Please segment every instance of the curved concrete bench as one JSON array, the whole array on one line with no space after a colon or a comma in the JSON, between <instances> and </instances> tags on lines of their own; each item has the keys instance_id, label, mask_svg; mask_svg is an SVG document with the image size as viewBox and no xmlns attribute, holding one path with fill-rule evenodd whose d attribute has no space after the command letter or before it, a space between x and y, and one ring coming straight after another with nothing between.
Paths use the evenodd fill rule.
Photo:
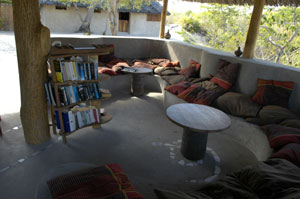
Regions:
<instances>
[{"instance_id":1,"label":"curved concrete bench","mask_svg":"<svg viewBox=\"0 0 300 199\"><path fill-rule=\"evenodd\" d=\"M289 108L296 109L300 109L300 78L300 69L290 67L261 60L240 58L235 57L233 53L225 52L201 46L192 45L181 42L154 38L114 37L97 37L93 38L89 37L81 38L52 38L52 41L58 40L65 44L83 45L98 44L113 44L115 47L115 56L121 58L133 58L137 59L141 58L150 57L154 58L161 57L173 60L179 60L182 67L188 66L191 59L198 61L201 65L200 77L206 77L210 74L215 74L217 67L218 60L223 59L235 63L240 63L241 66L239 74L233 90L240 93L252 95L256 92L258 78L282 81L294 81L295 85L289 101ZM229 136L249 149L256 156L258 160L265 160L271 153L267 139L258 126L252 125L245 122L239 118L233 117L232 127L225 131ZM163 90L166 85L166 83L156 76L145 77L145 89L157 92L162 92L164 95L164 107L177 103L184 102L175 96ZM122 92L130 86L130 75L123 75L111 79L118 78L118 81L108 81L102 82L109 88L119 88L116 92Z\"/></svg>"},{"instance_id":2,"label":"curved concrete bench","mask_svg":"<svg viewBox=\"0 0 300 199\"><path fill-rule=\"evenodd\" d=\"M245 121L241 118L231 116L232 123L230 127L220 132L217 132L227 137L232 140L238 145L242 146L246 148L255 156L258 161L262 161L267 159L271 154L272 150L269 146L268 140L265 134L259 126L249 123ZM183 100L179 98L175 95L163 89L168 85L160 76L156 75L147 75L145 79L145 90L153 92L159 92L163 93L163 99L162 103L165 110L166 109L173 104L184 103L188 103ZM102 84L103 88L109 88L113 96L117 92L124 92L128 93L130 91L131 75L120 75L118 76L114 76L109 80L103 82Z\"/></svg>"}]
</instances>

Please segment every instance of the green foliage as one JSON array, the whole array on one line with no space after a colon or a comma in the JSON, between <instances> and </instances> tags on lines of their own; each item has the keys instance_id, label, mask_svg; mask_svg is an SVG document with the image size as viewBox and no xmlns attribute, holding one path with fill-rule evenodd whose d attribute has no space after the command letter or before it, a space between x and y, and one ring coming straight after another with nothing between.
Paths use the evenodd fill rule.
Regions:
<instances>
[{"instance_id":1,"label":"green foliage","mask_svg":"<svg viewBox=\"0 0 300 199\"><path fill-rule=\"evenodd\" d=\"M199 21L198 20L194 20L194 14L189 11L187 13L186 11L186 16L181 19L181 22L180 22L184 30L186 30L188 32L193 33L197 33L202 35L206 35L206 31L201 28L201 25Z\"/></svg>"},{"instance_id":2,"label":"green foliage","mask_svg":"<svg viewBox=\"0 0 300 199\"><path fill-rule=\"evenodd\" d=\"M288 65L292 65L300 68L300 61L299 57L300 51L300 8L286 7L280 7L278 8L266 8L261 21L261 25L259 37L257 43L257 45L260 50L256 52L256 56L269 60L277 62Z\"/></svg>"},{"instance_id":3,"label":"green foliage","mask_svg":"<svg viewBox=\"0 0 300 199\"><path fill-rule=\"evenodd\" d=\"M171 13L168 17L167 15L166 22L168 24L179 24L181 19L185 16L185 13L179 13L171 12Z\"/></svg>"},{"instance_id":4,"label":"green foliage","mask_svg":"<svg viewBox=\"0 0 300 199\"><path fill-rule=\"evenodd\" d=\"M7 3L11 4L12 2L12 0L0 0L0 3Z\"/></svg>"},{"instance_id":5,"label":"green foliage","mask_svg":"<svg viewBox=\"0 0 300 199\"><path fill-rule=\"evenodd\" d=\"M207 6L202 6L203 12L197 14L189 12L181 19L180 23L184 29L180 34L184 37L187 42L194 43L199 43L200 41L192 41L186 37L188 36L185 31L195 35L197 33L204 36L204 44L217 49L225 51L232 52L237 49L237 45L243 47L246 37L252 11L249 6L230 6L215 4L211 4ZM299 57L300 47L300 8L284 7L266 7L261 22L260 32L255 53L256 57L271 61L293 66L300 67L300 61ZM207 35L203 34L204 31Z\"/></svg>"}]
</instances>

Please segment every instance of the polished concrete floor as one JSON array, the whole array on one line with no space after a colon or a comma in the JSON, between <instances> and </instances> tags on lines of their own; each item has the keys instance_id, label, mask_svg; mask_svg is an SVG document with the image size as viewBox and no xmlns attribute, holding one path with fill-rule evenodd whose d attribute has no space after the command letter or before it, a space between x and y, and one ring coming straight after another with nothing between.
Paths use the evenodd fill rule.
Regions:
<instances>
[{"instance_id":1,"label":"polished concrete floor","mask_svg":"<svg viewBox=\"0 0 300 199\"><path fill-rule=\"evenodd\" d=\"M26 144L23 135L23 131L18 113L3 115L1 124L4 134L0 141L0 199L29 199L34 198L38 186L46 174L60 165L75 162L101 165L111 163L118 163L123 168L138 191L147 198L156 198L152 188L162 188L178 190L194 190L202 184L252 163L256 161L252 153L220 133L209 134L208 141L208 149L204 160L195 162L185 159L180 152L180 146L182 129L169 121L166 116L162 104L162 93L149 93L140 98L132 97L127 89L123 89L118 92L113 93L113 97L103 102L103 106L114 118L99 129L85 128L67 137L68 144L63 144L60 136L51 134L51 140L43 144L36 146Z\"/></svg>"}]
</instances>

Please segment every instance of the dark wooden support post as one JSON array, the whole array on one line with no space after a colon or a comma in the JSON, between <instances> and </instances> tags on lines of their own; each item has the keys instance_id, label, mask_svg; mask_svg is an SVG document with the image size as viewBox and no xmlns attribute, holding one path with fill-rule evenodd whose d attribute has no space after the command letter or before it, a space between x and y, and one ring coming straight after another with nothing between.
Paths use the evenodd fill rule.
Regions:
<instances>
[{"instance_id":1,"label":"dark wooden support post","mask_svg":"<svg viewBox=\"0 0 300 199\"><path fill-rule=\"evenodd\" d=\"M21 96L21 107L20 114L26 142L32 144L39 144L49 139L50 137L48 121L48 108L45 96L44 84L47 79L47 71L46 62L50 48L50 34L49 29L43 26L40 21L40 17L39 0L12 0L13 7L14 27L17 51Z\"/></svg>"},{"instance_id":2,"label":"dark wooden support post","mask_svg":"<svg viewBox=\"0 0 300 199\"><path fill-rule=\"evenodd\" d=\"M166 19L167 11L168 4L168 0L164 0L163 3L163 7L161 15L160 31L160 38L164 38L165 32Z\"/></svg>"},{"instance_id":3,"label":"dark wooden support post","mask_svg":"<svg viewBox=\"0 0 300 199\"><path fill-rule=\"evenodd\" d=\"M259 31L259 27L261 18L262 15L265 2L265 0L255 0L253 10L249 27L245 44L243 56L245 58L253 58L254 56L254 52L258 35Z\"/></svg>"}]
</instances>

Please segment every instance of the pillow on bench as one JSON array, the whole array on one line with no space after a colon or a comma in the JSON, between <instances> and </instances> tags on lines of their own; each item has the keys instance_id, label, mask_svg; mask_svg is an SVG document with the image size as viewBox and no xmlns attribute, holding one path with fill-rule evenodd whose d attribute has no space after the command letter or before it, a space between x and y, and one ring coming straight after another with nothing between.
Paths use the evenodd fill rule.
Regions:
<instances>
[{"instance_id":1,"label":"pillow on bench","mask_svg":"<svg viewBox=\"0 0 300 199\"><path fill-rule=\"evenodd\" d=\"M286 145L276 152L270 157L271 159L274 158L278 158L287 160L293 163L299 167L300 167L300 145L295 143L291 143Z\"/></svg>"},{"instance_id":2,"label":"pillow on bench","mask_svg":"<svg viewBox=\"0 0 300 199\"><path fill-rule=\"evenodd\" d=\"M192 85L187 89L179 94L178 97L188 102L193 103L207 105L211 105L215 99L221 95L225 92L225 90L212 82L208 81L204 81Z\"/></svg>"},{"instance_id":3,"label":"pillow on bench","mask_svg":"<svg viewBox=\"0 0 300 199\"><path fill-rule=\"evenodd\" d=\"M201 64L191 59L190 62L190 63L189 67L187 67L183 69L179 72L180 75L184 75L186 79L191 78L198 78L200 74L201 66Z\"/></svg>"},{"instance_id":4,"label":"pillow on bench","mask_svg":"<svg viewBox=\"0 0 300 199\"><path fill-rule=\"evenodd\" d=\"M270 147L273 148L278 148L290 143L296 143L300 144L300 129L289 127L284 126L275 124L270 124L272 125L266 125L262 127L266 134L268 138Z\"/></svg>"},{"instance_id":5,"label":"pillow on bench","mask_svg":"<svg viewBox=\"0 0 300 199\"><path fill-rule=\"evenodd\" d=\"M165 90L171 92L173 94L177 95L184 91L185 90L190 87L191 84L189 82L185 81L183 82L181 82L176 84L170 85L165 87Z\"/></svg>"},{"instance_id":6,"label":"pillow on bench","mask_svg":"<svg viewBox=\"0 0 300 199\"><path fill-rule=\"evenodd\" d=\"M236 63L231 63L225 60L221 59L220 58L218 65L217 72L214 76L210 81L215 83L226 90L232 87L236 80L238 75L240 64Z\"/></svg>"},{"instance_id":7,"label":"pillow on bench","mask_svg":"<svg viewBox=\"0 0 300 199\"><path fill-rule=\"evenodd\" d=\"M289 98L292 91L293 90L294 82L290 81L280 81L270 80L258 79L257 84L257 90L252 99L255 102L262 105L276 105L284 107L288 107Z\"/></svg>"},{"instance_id":8,"label":"pillow on bench","mask_svg":"<svg viewBox=\"0 0 300 199\"><path fill-rule=\"evenodd\" d=\"M244 117L256 117L258 113L262 106L253 102L250 96L243 94L232 92L228 92L221 96L216 99L216 104L218 108L225 112L235 116Z\"/></svg>"},{"instance_id":9,"label":"pillow on bench","mask_svg":"<svg viewBox=\"0 0 300 199\"><path fill-rule=\"evenodd\" d=\"M247 118L246 121L260 125L275 124L288 124L288 126L295 127L299 127L300 123L300 117L290 110L286 108L279 106L273 105L269 105L267 106L263 106L263 107L259 112L258 117L253 119L254 118Z\"/></svg>"}]
</instances>

